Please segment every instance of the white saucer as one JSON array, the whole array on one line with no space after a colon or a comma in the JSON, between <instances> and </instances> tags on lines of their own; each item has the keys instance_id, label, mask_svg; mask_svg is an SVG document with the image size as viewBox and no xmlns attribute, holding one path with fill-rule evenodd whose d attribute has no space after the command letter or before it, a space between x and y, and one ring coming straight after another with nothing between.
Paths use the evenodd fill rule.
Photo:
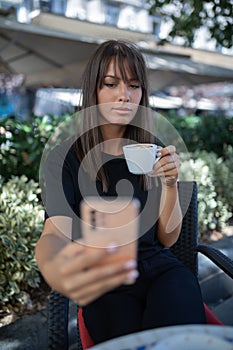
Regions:
<instances>
[{"instance_id":1,"label":"white saucer","mask_svg":"<svg viewBox=\"0 0 233 350\"><path fill-rule=\"evenodd\" d=\"M233 343L229 343L229 342L219 337L212 334L206 334L199 332L189 333L177 334L170 337L166 339L161 340L151 347L151 350L180 350L182 349L189 350L233 350Z\"/></svg>"},{"instance_id":2,"label":"white saucer","mask_svg":"<svg viewBox=\"0 0 233 350\"><path fill-rule=\"evenodd\" d=\"M233 326L203 325L177 325L179 326L163 327L144 331L127 335L104 342L91 348L94 350L233 350Z\"/></svg>"}]
</instances>

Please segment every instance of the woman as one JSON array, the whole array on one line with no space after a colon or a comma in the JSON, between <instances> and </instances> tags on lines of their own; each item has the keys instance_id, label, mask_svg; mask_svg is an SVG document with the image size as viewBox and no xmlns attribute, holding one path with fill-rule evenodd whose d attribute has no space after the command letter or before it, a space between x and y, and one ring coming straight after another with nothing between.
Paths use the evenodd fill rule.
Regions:
<instances>
[{"instance_id":1,"label":"woman","mask_svg":"<svg viewBox=\"0 0 233 350\"><path fill-rule=\"evenodd\" d=\"M174 244L179 237L182 219L177 190L177 181L180 163L175 147L171 145L162 148L159 160L148 177L129 173L122 153L122 147L126 140L137 142L154 142L155 138L149 131L149 119L146 112L143 119L141 111L148 108L148 86L144 59L137 47L128 42L111 40L100 45L90 60L84 73L82 90L83 94L83 120L85 132L77 138L65 154L62 172L62 184L66 199L73 211L78 217L83 188L92 193L92 188L96 188L99 196L117 196L120 191L117 187L121 180L126 180L133 185L122 189L124 193L133 188L133 195L140 200L142 208L147 208L145 216L140 219L145 223L148 217L154 217L153 223L144 233L143 226L138 245L138 260L119 261L107 266L98 266L98 262L105 256L112 255L119 249L112 242L107 249L88 251L85 246L70 241L75 221L69 210L60 205L61 199L55 186L60 186L56 180L57 164L54 155L49 158L46 174L46 218L43 231L36 248L36 258L40 269L45 279L52 288L65 295L83 307L84 320L88 330L95 343L101 342L111 338L145 329L176 324L205 323L205 316L199 284L192 272L178 261L168 248ZM88 107L97 105L97 115L93 110ZM149 197L151 201L150 206L146 205ZM83 176L78 177L79 171ZM79 226L74 231L78 232Z\"/></svg>"}]
</instances>

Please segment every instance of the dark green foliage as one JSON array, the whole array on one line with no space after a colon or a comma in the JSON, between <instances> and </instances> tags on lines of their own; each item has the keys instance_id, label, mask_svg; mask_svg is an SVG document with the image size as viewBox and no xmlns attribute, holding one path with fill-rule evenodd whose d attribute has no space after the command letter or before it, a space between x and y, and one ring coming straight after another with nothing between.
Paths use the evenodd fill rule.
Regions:
<instances>
[{"instance_id":1,"label":"dark green foliage","mask_svg":"<svg viewBox=\"0 0 233 350\"><path fill-rule=\"evenodd\" d=\"M39 176L39 166L42 154L46 143L49 138L54 132L58 124L70 116L67 115L62 118L51 116L44 116L43 118L32 116L31 119L24 121L17 119L4 119L0 121L0 147L1 151L0 158L0 175L2 175L5 180L9 179L12 175L17 176L25 175L30 179L38 180Z\"/></svg>"},{"instance_id":2,"label":"dark green foliage","mask_svg":"<svg viewBox=\"0 0 233 350\"><path fill-rule=\"evenodd\" d=\"M27 177L24 176L20 177L14 177L5 184L0 176L0 269L0 306L11 302L12 306L23 297L24 293L26 293L33 287L38 287L40 282L40 277L37 265L34 256L35 245L42 231L44 213L43 208L39 203L38 196L40 190L37 183L32 180L28 181Z\"/></svg>"},{"instance_id":3,"label":"dark green foliage","mask_svg":"<svg viewBox=\"0 0 233 350\"><path fill-rule=\"evenodd\" d=\"M233 181L232 162L233 150L232 146L225 147L225 159L222 157L218 157L215 152L198 151L191 153L188 160L186 155L181 155L182 163L180 177L183 180L191 181L193 180L197 181L198 187L198 206L199 212L198 216L199 220L199 229L200 237L202 237L214 230L221 231L227 223L228 219L231 218L233 210Z\"/></svg>"},{"instance_id":4,"label":"dark green foliage","mask_svg":"<svg viewBox=\"0 0 233 350\"><path fill-rule=\"evenodd\" d=\"M199 116L191 115L182 117L173 112L174 113L168 113L166 117L181 135L189 151L192 152L204 150L208 152L212 152L216 153L219 157L224 156L224 149L225 145L233 145L233 117L226 117L223 115L216 116L214 115Z\"/></svg>"},{"instance_id":5,"label":"dark green foliage","mask_svg":"<svg viewBox=\"0 0 233 350\"><path fill-rule=\"evenodd\" d=\"M193 0L182 1L174 0L147 0L150 6L150 12L152 13L161 14L164 18L168 18L173 21L173 25L166 41L172 41L174 37L181 36L185 40L185 44L190 46L194 42L196 30L203 26L209 29L211 38L216 39L216 44L227 48L231 48L233 44L233 28L232 24L233 12L233 0L215 0L211 1ZM169 5L170 9L166 6Z\"/></svg>"}]
</instances>

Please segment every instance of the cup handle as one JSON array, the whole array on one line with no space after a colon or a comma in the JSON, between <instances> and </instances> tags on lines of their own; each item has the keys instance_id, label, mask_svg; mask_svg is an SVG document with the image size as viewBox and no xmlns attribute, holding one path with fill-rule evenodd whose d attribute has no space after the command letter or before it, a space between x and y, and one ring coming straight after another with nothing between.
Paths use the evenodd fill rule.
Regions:
<instances>
[{"instance_id":1,"label":"cup handle","mask_svg":"<svg viewBox=\"0 0 233 350\"><path fill-rule=\"evenodd\" d=\"M157 157L156 158L154 164L156 164L161 157L161 156ZM157 151L163 150L161 149L164 147L159 146L158 148L157 146Z\"/></svg>"}]
</instances>

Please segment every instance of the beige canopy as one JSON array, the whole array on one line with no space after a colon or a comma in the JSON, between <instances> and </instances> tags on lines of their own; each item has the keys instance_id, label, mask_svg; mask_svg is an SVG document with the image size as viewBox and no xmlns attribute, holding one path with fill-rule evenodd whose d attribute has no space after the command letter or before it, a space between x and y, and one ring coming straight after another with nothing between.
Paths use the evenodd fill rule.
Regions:
<instances>
[{"instance_id":1,"label":"beige canopy","mask_svg":"<svg viewBox=\"0 0 233 350\"><path fill-rule=\"evenodd\" d=\"M14 18L0 17L0 73L20 73L24 75L26 86L45 86L79 88L82 72L90 56L100 42L112 38L118 38L127 39L139 44L147 62L151 89L156 91L170 85L191 85L222 81L233 81L233 68L222 66L204 63L193 59L191 54L186 55L162 49L145 45L150 39L148 34L130 31L104 25L96 24L47 13L40 13L30 24L17 23Z\"/></svg>"}]
</instances>

